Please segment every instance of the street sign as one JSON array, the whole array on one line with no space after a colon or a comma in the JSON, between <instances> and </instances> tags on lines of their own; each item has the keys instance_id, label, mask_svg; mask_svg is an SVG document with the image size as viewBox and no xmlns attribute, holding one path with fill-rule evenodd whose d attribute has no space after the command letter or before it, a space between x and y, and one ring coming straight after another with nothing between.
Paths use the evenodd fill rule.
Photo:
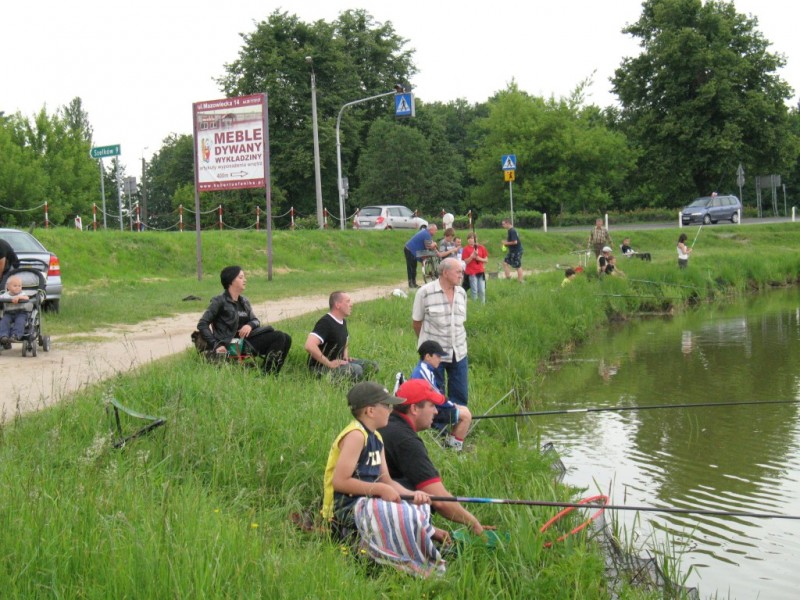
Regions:
<instances>
[{"instance_id":1,"label":"street sign","mask_svg":"<svg viewBox=\"0 0 800 600\"><path fill-rule=\"evenodd\" d=\"M100 158L117 156L121 154L121 147L119 144L107 146L97 147L91 148L90 154L91 158L96 159L100 159Z\"/></svg>"},{"instance_id":2,"label":"street sign","mask_svg":"<svg viewBox=\"0 0 800 600\"><path fill-rule=\"evenodd\" d=\"M508 155L502 155L501 163L503 171L516 170L516 157L513 153Z\"/></svg>"},{"instance_id":3,"label":"street sign","mask_svg":"<svg viewBox=\"0 0 800 600\"><path fill-rule=\"evenodd\" d=\"M737 185L741 188L744 184L745 183L744 172L741 162L739 165L736 173L737 177Z\"/></svg>"},{"instance_id":4,"label":"street sign","mask_svg":"<svg viewBox=\"0 0 800 600\"><path fill-rule=\"evenodd\" d=\"M395 117L415 117L415 107L413 93L397 93L395 96Z\"/></svg>"},{"instance_id":5,"label":"street sign","mask_svg":"<svg viewBox=\"0 0 800 600\"><path fill-rule=\"evenodd\" d=\"M515 181L515 170L505 170L504 173L504 182L511 182Z\"/></svg>"}]
</instances>

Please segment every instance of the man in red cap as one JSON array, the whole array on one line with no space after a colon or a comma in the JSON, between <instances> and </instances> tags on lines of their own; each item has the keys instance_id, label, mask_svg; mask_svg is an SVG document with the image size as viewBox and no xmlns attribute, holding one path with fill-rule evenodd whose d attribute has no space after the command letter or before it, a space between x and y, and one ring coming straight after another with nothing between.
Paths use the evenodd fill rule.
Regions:
<instances>
[{"instance_id":1,"label":"man in red cap","mask_svg":"<svg viewBox=\"0 0 800 600\"><path fill-rule=\"evenodd\" d=\"M404 486L415 491L422 491L432 496L452 496L443 483L439 473L431 461L426 447L418 432L429 429L437 412L437 407L445 403L445 397L435 389L426 379L412 379L403 383L398 389L395 395L404 401L400 404L396 404L386 426L379 430L384 442L386 462L392 479ZM431 501L432 507L441 515L449 520L469 526L476 535L482 534L485 529L494 528L482 525L479 520L458 502Z\"/></svg>"}]
</instances>

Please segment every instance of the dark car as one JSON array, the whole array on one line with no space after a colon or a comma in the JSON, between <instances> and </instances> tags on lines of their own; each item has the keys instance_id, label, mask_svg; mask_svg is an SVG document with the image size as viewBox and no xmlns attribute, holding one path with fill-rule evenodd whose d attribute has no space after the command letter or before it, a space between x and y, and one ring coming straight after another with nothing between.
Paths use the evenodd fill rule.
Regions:
<instances>
[{"instance_id":1,"label":"dark car","mask_svg":"<svg viewBox=\"0 0 800 600\"><path fill-rule=\"evenodd\" d=\"M741 215L742 205L740 201L736 196L730 195L718 195L698 198L682 210L681 219L683 224L687 225L691 223L700 223L707 224L716 223L721 220L729 220L733 223L738 223Z\"/></svg>"},{"instance_id":2,"label":"dark car","mask_svg":"<svg viewBox=\"0 0 800 600\"><path fill-rule=\"evenodd\" d=\"M9 243L20 260L20 266L29 266L34 267L42 271L46 278L46 294L45 309L55 312L59 311L62 286L59 257L49 251L32 235L24 231L13 229L0 229L0 238Z\"/></svg>"}]
</instances>

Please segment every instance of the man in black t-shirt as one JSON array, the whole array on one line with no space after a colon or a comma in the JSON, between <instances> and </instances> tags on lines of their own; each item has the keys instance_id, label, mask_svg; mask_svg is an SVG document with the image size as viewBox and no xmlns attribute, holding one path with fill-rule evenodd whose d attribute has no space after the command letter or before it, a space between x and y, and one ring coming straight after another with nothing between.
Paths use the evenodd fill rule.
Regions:
<instances>
[{"instance_id":1,"label":"man in black t-shirt","mask_svg":"<svg viewBox=\"0 0 800 600\"><path fill-rule=\"evenodd\" d=\"M378 430L383 440L387 465L392 479L409 489L422 491L432 496L452 496L445 487L438 471L431 461L426 447L418 432L430 428L437 411L437 406L444 403L445 397L425 379L412 379L405 382L397 389L396 396L404 399L404 403L395 405L387 426ZM480 535L486 529L494 529L493 527L485 526L459 502L433 501L430 503L436 512L449 520L469 526L475 535Z\"/></svg>"},{"instance_id":2,"label":"man in black t-shirt","mask_svg":"<svg viewBox=\"0 0 800 600\"><path fill-rule=\"evenodd\" d=\"M311 370L319 375L330 373L335 376L347 377L355 381L363 379L367 373L378 372L378 366L375 362L362 359L352 358L349 354L349 336L346 319L351 314L353 302L349 294L342 291L334 291L329 298L329 312L318 320L313 330L309 333L304 347L309 355L308 365Z\"/></svg>"},{"instance_id":3,"label":"man in black t-shirt","mask_svg":"<svg viewBox=\"0 0 800 600\"><path fill-rule=\"evenodd\" d=\"M6 277L11 270L19 267L19 260L11 245L6 241L0 238L0 284L4 284Z\"/></svg>"}]
</instances>

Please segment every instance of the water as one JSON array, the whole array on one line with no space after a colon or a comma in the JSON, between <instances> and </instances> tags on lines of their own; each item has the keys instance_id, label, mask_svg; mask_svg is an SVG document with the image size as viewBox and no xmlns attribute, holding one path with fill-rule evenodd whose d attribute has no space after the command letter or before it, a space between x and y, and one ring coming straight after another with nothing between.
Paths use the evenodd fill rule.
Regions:
<instances>
[{"instance_id":1,"label":"water","mask_svg":"<svg viewBox=\"0 0 800 600\"><path fill-rule=\"evenodd\" d=\"M778 400L798 403L746 406L643 410L536 417L531 426L539 429L542 441L553 441L570 471L565 482L587 489L583 496L609 492L615 504L800 515L800 290L776 291L733 306L706 308L673 319L637 321L603 332L573 355L555 364L536 389L537 406L532 410L568 408ZM800 521L651 513L615 512L615 521L628 532L637 531L637 545L658 551L669 538L672 553L680 554L682 572L691 571L685 585L698 586L702 597L753 599L786 599L800 597Z\"/></svg>"}]
</instances>

